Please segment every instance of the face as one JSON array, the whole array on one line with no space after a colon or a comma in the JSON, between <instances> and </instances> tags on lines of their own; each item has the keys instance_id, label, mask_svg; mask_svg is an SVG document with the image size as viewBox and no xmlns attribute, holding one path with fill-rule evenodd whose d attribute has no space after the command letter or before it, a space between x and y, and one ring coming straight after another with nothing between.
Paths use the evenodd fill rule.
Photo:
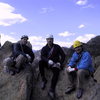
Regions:
<instances>
[{"instance_id":1,"label":"face","mask_svg":"<svg viewBox=\"0 0 100 100\"><path fill-rule=\"evenodd\" d=\"M82 46L80 46L75 48L74 47L75 52L79 54L80 53L82 52Z\"/></svg>"},{"instance_id":2,"label":"face","mask_svg":"<svg viewBox=\"0 0 100 100\"><path fill-rule=\"evenodd\" d=\"M54 44L53 43L53 38L47 38L46 41L47 39L47 44L50 45Z\"/></svg>"},{"instance_id":3,"label":"face","mask_svg":"<svg viewBox=\"0 0 100 100\"><path fill-rule=\"evenodd\" d=\"M21 38L21 43L23 44L27 44L27 40L29 40L27 38L23 38L22 40Z\"/></svg>"}]
</instances>

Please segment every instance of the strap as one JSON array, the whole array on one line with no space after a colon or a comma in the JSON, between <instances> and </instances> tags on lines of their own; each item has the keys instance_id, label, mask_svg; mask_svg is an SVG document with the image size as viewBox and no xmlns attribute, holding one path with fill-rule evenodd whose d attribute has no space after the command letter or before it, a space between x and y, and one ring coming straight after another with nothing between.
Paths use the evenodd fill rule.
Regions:
<instances>
[{"instance_id":1,"label":"strap","mask_svg":"<svg viewBox=\"0 0 100 100\"><path fill-rule=\"evenodd\" d=\"M53 46L50 51L48 55L48 57L49 59L52 55L54 50L54 46Z\"/></svg>"}]
</instances>

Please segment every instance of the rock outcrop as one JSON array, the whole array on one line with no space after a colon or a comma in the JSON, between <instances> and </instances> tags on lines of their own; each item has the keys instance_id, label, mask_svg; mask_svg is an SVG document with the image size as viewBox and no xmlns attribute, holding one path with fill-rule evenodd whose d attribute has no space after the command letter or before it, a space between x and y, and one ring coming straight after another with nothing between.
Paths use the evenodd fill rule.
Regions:
<instances>
[{"instance_id":1,"label":"rock outcrop","mask_svg":"<svg viewBox=\"0 0 100 100\"><path fill-rule=\"evenodd\" d=\"M31 69L30 65L26 65L26 68L19 73L13 76L9 75L11 74L5 73L3 71L3 59L11 55L12 48L10 47L12 47L12 43L7 41L4 45L0 50L0 100L31 100L33 88L33 76L32 67Z\"/></svg>"},{"instance_id":2,"label":"rock outcrop","mask_svg":"<svg viewBox=\"0 0 100 100\"><path fill-rule=\"evenodd\" d=\"M11 54L11 47L12 43L8 42L7 42L1 47L0 52L0 100L50 100L49 96L48 98L48 93L51 81L52 73L50 70L46 70L46 77L48 81L46 86L45 90L41 90L40 86L41 80L40 74L39 71L38 63L40 59L40 51L36 52L35 55L35 59L31 68L28 64L26 67L26 68L19 73L14 76L8 75L10 74L6 74L1 70L3 69L3 65L2 63L3 59ZM99 43L100 43L98 37L97 37L87 42L89 43L84 44L85 48L89 51L90 51L93 58L94 63L96 70L94 76L94 77L97 81L96 83L93 78L90 78L85 87L86 87L84 91L83 97L79 100L99 100L100 98L100 66L100 59L99 61L100 55L100 49L99 45L96 45L92 42L96 40L96 44ZM54 100L77 100L76 95L76 91L74 91L70 94L65 94L65 91L67 87L68 82L67 81L67 76L64 70L65 69L63 69L60 74L56 90L56 99ZM64 51L66 55L66 60L65 62L67 63L69 58L70 58L73 52L73 49L71 48L63 48ZM96 49L94 49L95 47ZM96 50L96 52L94 51Z\"/></svg>"}]
</instances>

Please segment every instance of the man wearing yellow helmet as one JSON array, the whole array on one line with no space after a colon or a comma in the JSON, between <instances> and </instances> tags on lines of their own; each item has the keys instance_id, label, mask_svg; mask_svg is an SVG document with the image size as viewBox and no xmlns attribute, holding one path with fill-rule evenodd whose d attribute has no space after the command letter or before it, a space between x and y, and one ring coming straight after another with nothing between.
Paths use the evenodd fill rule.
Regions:
<instances>
[{"instance_id":1,"label":"man wearing yellow helmet","mask_svg":"<svg viewBox=\"0 0 100 100\"><path fill-rule=\"evenodd\" d=\"M91 57L92 58L90 54L88 53L90 52L84 51L82 43L80 41L76 41L73 43L73 47L75 51L72 56L72 57L68 65L67 64L66 70L68 77L69 85L65 93L67 94L73 91L77 86L77 91L76 96L78 99L82 97L84 86L85 81L86 83L86 76L91 76L91 72L92 73L94 72L94 68L92 66L92 61ZM75 82L77 78L77 83L75 83Z\"/></svg>"}]
</instances>

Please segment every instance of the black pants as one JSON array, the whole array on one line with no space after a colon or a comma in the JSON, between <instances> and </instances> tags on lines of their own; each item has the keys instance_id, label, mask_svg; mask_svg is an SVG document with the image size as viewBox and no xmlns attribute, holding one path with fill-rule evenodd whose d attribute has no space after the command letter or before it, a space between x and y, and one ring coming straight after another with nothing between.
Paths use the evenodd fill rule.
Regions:
<instances>
[{"instance_id":1,"label":"black pants","mask_svg":"<svg viewBox=\"0 0 100 100\"><path fill-rule=\"evenodd\" d=\"M53 76L51 82L51 87L50 87L54 92L55 90L58 79L59 75L59 73L60 70L59 69L54 67L55 68L49 68L52 70L53 74ZM47 67L48 69L48 63L42 60L40 60L39 63L39 68L41 76L43 81L46 79L45 76L45 70L43 69Z\"/></svg>"}]
</instances>

